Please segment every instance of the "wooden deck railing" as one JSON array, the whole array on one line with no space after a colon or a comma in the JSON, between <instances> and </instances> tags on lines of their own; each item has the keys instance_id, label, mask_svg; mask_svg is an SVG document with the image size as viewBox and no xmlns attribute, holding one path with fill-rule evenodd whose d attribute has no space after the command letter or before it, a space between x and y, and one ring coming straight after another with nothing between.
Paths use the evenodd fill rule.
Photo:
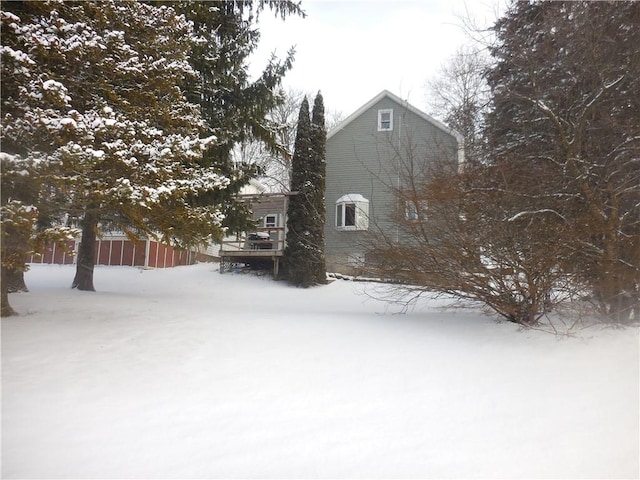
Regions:
<instances>
[{"instance_id":1,"label":"wooden deck railing","mask_svg":"<svg viewBox=\"0 0 640 480\"><path fill-rule=\"evenodd\" d=\"M250 232L245 232L233 240L223 240L219 254L224 255L241 255L248 254L252 256L269 256L276 252L283 252L285 244L285 236L284 227L259 227Z\"/></svg>"}]
</instances>

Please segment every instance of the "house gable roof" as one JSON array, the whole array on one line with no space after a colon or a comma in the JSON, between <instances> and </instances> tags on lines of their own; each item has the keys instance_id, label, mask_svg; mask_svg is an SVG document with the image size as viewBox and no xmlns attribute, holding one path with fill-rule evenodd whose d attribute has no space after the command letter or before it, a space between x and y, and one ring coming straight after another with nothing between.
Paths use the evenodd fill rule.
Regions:
<instances>
[{"instance_id":1,"label":"house gable roof","mask_svg":"<svg viewBox=\"0 0 640 480\"><path fill-rule=\"evenodd\" d=\"M463 145L463 137L456 131L451 129L441 122L429 115L413 106L406 101L395 95L387 90L383 90L371 100L365 104L327 133L327 141L329 139L348 125L382 99L386 97L415 114L419 117L430 123L439 129L456 138L460 147Z\"/></svg>"}]
</instances>

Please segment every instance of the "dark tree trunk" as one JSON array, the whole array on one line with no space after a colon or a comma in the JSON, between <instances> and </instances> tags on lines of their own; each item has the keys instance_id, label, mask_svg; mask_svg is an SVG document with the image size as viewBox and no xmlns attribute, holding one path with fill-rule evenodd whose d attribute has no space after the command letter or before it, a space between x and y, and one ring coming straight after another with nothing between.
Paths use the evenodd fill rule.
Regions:
<instances>
[{"instance_id":1,"label":"dark tree trunk","mask_svg":"<svg viewBox=\"0 0 640 480\"><path fill-rule=\"evenodd\" d=\"M82 235L78 250L76 274L72 284L72 288L85 291L95 291L93 283L93 274L95 262L95 247L97 223L97 218L94 214L87 213L81 223L82 231Z\"/></svg>"},{"instance_id":2,"label":"dark tree trunk","mask_svg":"<svg viewBox=\"0 0 640 480\"><path fill-rule=\"evenodd\" d=\"M12 269L6 269L5 276L3 279L3 285L6 281L6 286L9 293L22 292L29 292L25 282L24 277L24 271L20 270L20 271Z\"/></svg>"},{"instance_id":3,"label":"dark tree trunk","mask_svg":"<svg viewBox=\"0 0 640 480\"><path fill-rule=\"evenodd\" d=\"M7 282L5 281L7 276L7 269L2 267L0 280L1 284L0 286L1 292L1 307L0 316L5 317L17 314L16 313L9 304L8 297L9 292Z\"/></svg>"}]
</instances>

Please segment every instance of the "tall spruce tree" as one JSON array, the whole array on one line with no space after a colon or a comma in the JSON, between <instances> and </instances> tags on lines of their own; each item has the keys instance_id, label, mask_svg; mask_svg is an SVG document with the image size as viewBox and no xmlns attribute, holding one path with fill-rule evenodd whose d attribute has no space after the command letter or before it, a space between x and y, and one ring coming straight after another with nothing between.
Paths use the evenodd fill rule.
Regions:
<instances>
[{"instance_id":1,"label":"tall spruce tree","mask_svg":"<svg viewBox=\"0 0 640 480\"><path fill-rule=\"evenodd\" d=\"M64 200L56 205L83 229L73 287L93 291L94 242L100 228L120 228L132 237L157 234L164 240L184 247L206 242L223 234L222 222L240 224L246 220L246 212L232 208L234 194L253 171L234 169L228 154L234 143L252 135L268 143L275 129L264 120L266 112L279 101L278 84L291 65L292 51L282 63L273 58L257 81L249 82L246 58L256 47L260 35L255 25L258 12L267 7L283 18L288 14L304 14L295 2L247 1L220 2L214 7L204 2L148 2L121 1L66 3L42 2L2 2L2 111L2 152L17 172L25 161L38 165L37 175L46 175L47 187Z\"/></svg>"},{"instance_id":2,"label":"tall spruce tree","mask_svg":"<svg viewBox=\"0 0 640 480\"><path fill-rule=\"evenodd\" d=\"M495 167L516 172L507 184L496 185L496 190L512 193L506 217L526 218L529 223L550 224L554 228L538 228L538 235L563 253L557 256L557 264L570 273L576 273L593 293L592 298L606 317L615 322L637 319L640 312L640 170L638 166L640 149L640 4L633 2L515 2L495 27L498 41L492 51L496 64L487 77L493 94L493 109L488 117L487 132Z\"/></svg>"},{"instance_id":3,"label":"tall spruce tree","mask_svg":"<svg viewBox=\"0 0 640 480\"><path fill-rule=\"evenodd\" d=\"M3 2L0 16L2 41L0 66L1 72L2 118L0 164L1 245L2 271L2 316L14 313L8 302L8 292L27 291L24 279L24 272L28 267L24 260L30 255L39 253L43 250L45 242L56 242L66 240L75 231L55 222L60 213L60 198L57 198L47 168L46 154L56 148L35 124L48 118L40 112L50 112L61 102L60 93L35 63L33 52L24 48L17 31L28 31L28 27L24 25L35 12L46 9L48 5L18 2ZM35 34L30 38L36 42L40 40ZM42 49L46 49L46 43L39 43ZM31 106L41 107L30 111Z\"/></svg>"},{"instance_id":4,"label":"tall spruce tree","mask_svg":"<svg viewBox=\"0 0 640 480\"><path fill-rule=\"evenodd\" d=\"M234 162L231 153L234 145L258 139L271 152L282 155L284 147L278 140L276 134L282 127L270 119L268 113L283 102L285 98L280 88L282 78L292 66L294 51L290 50L283 60L272 56L260 76L254 80L250 80L248 69L248 59L258 46L260 33L257 27L260 15L267 9L284 20L289 15L305 15L298 2L274 0L232 0L216 3L213 9L211 3L180 0L170 3L194 25L194 37L190 57L191 66L199 73L199 77L187 87L187 96L192 102L200 104L208 133L220 140L207 148L202 158L203 165L215 166L231 180L227 188L201 193L190 200L197 205L217 204L222 206L224 214L223 224L231 233L246 230L252 225L246 203L238 202L236 195L242 186L258 174L255 162L243 163Z\"/></svg>"},{"instance_id":5,"label":"tall spruce tree","mask_svg":"<svg viewBox=\"0 0 640 480\"><path fill-rule=\"evenodd\" d=\"M35 173L47 176L46 189L56 191L63 200L61 207L83 229L73 287L84 290L94 290L95 239L100 228L119 228L133 236L159 233L167 242L200 243L220 230L220 213L217 207L192 208L186 201L189 196L202 191L224 188L229 180L216 169L197 164L204 148L217 140L212 136L205 137L199 106L186 100L183 89L186 80L197 76L188 61L192 32L190 24L172 9L165 6L156 7L132 1L73 3L3 2L3 57L17 74L7 77L3 85L2 147L16 165L25 159L42 166Z\"/></svg>"},{"instance_id":6,"label":"tall spruce tree","mask_svg":"<svg viewBox=\"0 0 640 480\"><path fill-rule=\"evenodd\" d=\"M324 110L322 98L319 93L314 104L313 123L309 117L309 106L306 96L301 105L292 162L291 190L294 194L289 201L287 227L287 244L284 255L284 274L289 282L297 286L308 287L312 285L326 283L326 271L324 253L324 219L325 215L324 198L325 176L325 146L326 134L324 124Z\"/></svg>"}]
</instances>

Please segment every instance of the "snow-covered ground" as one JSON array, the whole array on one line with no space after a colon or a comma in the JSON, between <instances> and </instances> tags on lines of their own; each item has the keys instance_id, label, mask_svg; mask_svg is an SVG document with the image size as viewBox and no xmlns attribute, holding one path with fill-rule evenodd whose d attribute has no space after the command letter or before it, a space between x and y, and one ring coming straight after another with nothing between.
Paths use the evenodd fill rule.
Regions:
<instances>
[{"instance_id":1,"label":"snow-covered ground","mask_svg":"<svg viewBox=\"0 0 640 480\"><path fill-rule=\"evenodd\" d=\"M214 263L147 272L125 267L98 267L95 274L96 294L69 289L74 267L35 265L26 277L31 293L10 295L13 307L23 315L2 320L2 478L334 478L637 478L639 474L639 330L586 329L569 339L537 331L521 331L514 325L496 322L477 311L442 309L443 301L426 300L405 316L362 294L374 284L336 281L327 286L303 290L253 275L219 274Z\"/></svg>"}]
</instances>

